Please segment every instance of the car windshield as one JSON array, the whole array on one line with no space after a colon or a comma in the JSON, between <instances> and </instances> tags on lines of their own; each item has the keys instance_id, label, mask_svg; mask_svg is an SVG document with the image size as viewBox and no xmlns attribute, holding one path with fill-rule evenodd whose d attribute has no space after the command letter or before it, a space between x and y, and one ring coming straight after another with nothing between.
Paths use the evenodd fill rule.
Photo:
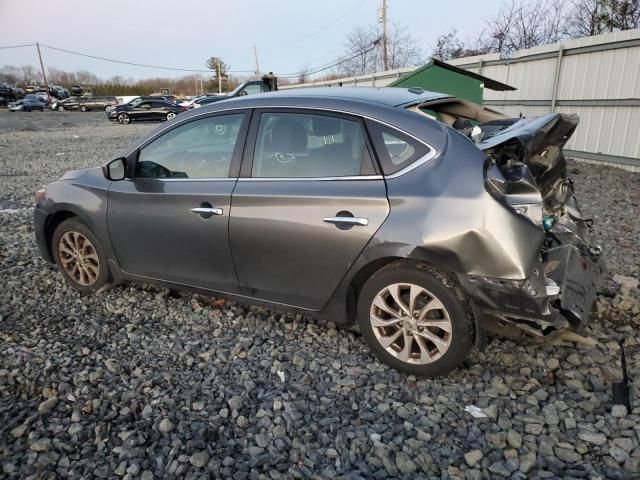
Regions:
<instances>
[{"instance_id":1,"label":"car windshield","mask_svg":"<svg viewBox=\"0 0 640 480\"><path fill-rule=\"evenodd\" d=\"M232 96L236 94L243 88L248 84L245 82L236 87L235 89L228 93L228 96Z\"/></svg>"}]
</instances>

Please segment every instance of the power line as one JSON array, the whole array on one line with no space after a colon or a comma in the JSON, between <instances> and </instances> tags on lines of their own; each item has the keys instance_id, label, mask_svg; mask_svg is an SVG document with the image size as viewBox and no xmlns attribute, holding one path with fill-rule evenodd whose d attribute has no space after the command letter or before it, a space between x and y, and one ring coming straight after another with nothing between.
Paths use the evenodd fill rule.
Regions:
<instances>
[{"instance_id":1,"label":"power line","mask_svg":"<svg viewBox=\"0 0 640 480\"><path fill-rule=\"evenodd\" d=\"M52 46L44 44L40 46L53 50L60 51L66 53L98 60L127 65L149 68L173 71L179 71L197 73L211 73L211 70L197 69L191 69L175 67L170 67L153 65L143 64L121 60L117 60L73 51ZM229 70L230 73L252 73L252 70Z\"/></svg>"},{"instance_id":2,"label":"power line","mask_svg":"<svg viewBox=\"0 0 640 480\"><path fill-rule=\"evenodd\" d=\"M368 0L362 0L356 4L351 8L345 12L340 16L317 30L303 37L296 40L287 42L289 44L296 44L307 40L315 36L319 33L332 26L338 22L351 13L367 1Z\"/></svg>"},{"instance_id":3,"label":"power line","mask_svg":"<svg viewBox=\"0 0 640 480\"><path fill-rule=\"evenodd\" d=\"M305 72L301 72L285 74L278 74L277 77L289 78L293 78L299 76L303 74L308 75L313 75L337 66L348 61L353 59L361 55L368 53L376 48L378 44L380 39L376 39L375 41L370 44L370 46L364 48L354 52L349 53L344 57L342 57L328 64L323 65L314 70Z\"/></svg>"},{"instance_id":4,"label":"power line","mask_svg":"<svg viewBox=\"0 0 640 480\"><path fill-rule=\"evenodd\" d=\"M31 47L37 45L34 43L30 43L32 44L15 45L5 46L0 46L0 49L11 49L16 48Z\"/></svg>"}]
</instances>

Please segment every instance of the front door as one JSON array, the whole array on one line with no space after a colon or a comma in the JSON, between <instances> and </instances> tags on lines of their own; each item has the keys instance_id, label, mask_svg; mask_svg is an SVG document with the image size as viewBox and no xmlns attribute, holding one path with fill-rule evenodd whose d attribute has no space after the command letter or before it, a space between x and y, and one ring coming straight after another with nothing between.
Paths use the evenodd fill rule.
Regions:
<instances>
[{"instance_id":1,"label":"front door","mask_svg":"<svg viewBox=\"0 0 640 480\"><path fill-rule=\"evenodd\" d=\"M254 114L243 164L243 177L239 179L233 194L230 224L230 239L242 294L265 300L316 310L323 307L342 278L386 218L389 210L384 181L374 168L362 122L359 118L310 110L265 110Z\"/></svg>"},{"instance_id":2,"label":"front door","mask_svg":"<svg viewBox=\"0 0 640 480\"><path fill-rule=\"evenodd\" d=\"M110 188L107 219L111 241L120 267L129 274L215 290L233 292L237 290L237 282L228 239L228 227L231 194L236 182L237 170L248 120L248 112L215 115L178 125L141 148L129 178L123 181L113 182Z\"/></svg>"}]
</instances>

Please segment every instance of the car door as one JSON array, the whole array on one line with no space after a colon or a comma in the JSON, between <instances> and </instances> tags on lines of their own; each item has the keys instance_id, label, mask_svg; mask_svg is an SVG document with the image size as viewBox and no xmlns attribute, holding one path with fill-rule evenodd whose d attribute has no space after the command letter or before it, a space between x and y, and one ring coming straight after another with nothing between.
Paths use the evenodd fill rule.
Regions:
<instances>
[{"instance_id":1,"label":"car door","mask_svg":"<svg viewBox=\"0 0 640 480\"><path fill-rule=\"evenodd\" d=\"M249 111L244 110L236 111L195 119L170 128L127 158L128 179L111 183L107 217L110 239L120 267L129 274L226 292L236 292L237 282L228 240L228 228L231 194L236 183L241 153L248 124Z\"/></svg>"},{"instance_id":2,"label":"car door","mask_svg":"<svg viewBox=\"0 0 640 480\"><path fill-rule=\"evenodd\" d=\"M389 212L385 183L375 168L363 123L359 118L316 110L265 109L254 112L241 174L232 197L232 213L230 221L230 239L240 287L243 294L265 300L316 310L322 308L342 278L381 225Z\"/></svg>"},{"instance_id":3,"label":"car door","mask_svg":"<svg viewBox=\"0 0 640 480\"><path fill-rule=\"evenodd\" d=\"M151 105L150 101L142 101L131 107L130 111L127 112L131 118L138 120L147 120L151 118Z\"/></svg>"},{"instance_id":4,"label":"car door","mask_svg":"<svg viewBox=\"0 0 640 480\"><path fill-rule=\"evenodd\" d=\"M169 107L167 103L163 101L150 101L149 119L160 120L165 118L168 111L167 107Z\"/></svg>"}]
</instances>

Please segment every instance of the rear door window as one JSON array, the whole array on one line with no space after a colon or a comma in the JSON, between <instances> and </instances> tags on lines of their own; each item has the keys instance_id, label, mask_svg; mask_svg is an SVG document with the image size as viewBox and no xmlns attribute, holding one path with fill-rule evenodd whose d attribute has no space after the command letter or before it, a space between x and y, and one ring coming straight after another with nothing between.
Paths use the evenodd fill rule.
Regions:
<instances>
[{"instance_id":1,"label":"rear door window","mask_svg":"<svg viewBox=\"0 0 640 480\"><path fill-rule=\"evenodd\" d=\"M374 121L367 120L367 127L371 135L373 144L381 164L382 169L385 175L393 174L408 166L429 153L431 149L421 142L402 132Z\"/></svg>"},{"instance_id":2,"label":"rear door window","mask_svg":"<svg viewBox=\"0 0 640 480\"><path fill-rule=\"evenodd\" d=\"M335 116L288 112L278 113L265 112L261 114L252 166L252 176L266 178L299 178L355 176L375 173L367 147L362 123L355 120Z\"/></svg>"}]
</instances>

